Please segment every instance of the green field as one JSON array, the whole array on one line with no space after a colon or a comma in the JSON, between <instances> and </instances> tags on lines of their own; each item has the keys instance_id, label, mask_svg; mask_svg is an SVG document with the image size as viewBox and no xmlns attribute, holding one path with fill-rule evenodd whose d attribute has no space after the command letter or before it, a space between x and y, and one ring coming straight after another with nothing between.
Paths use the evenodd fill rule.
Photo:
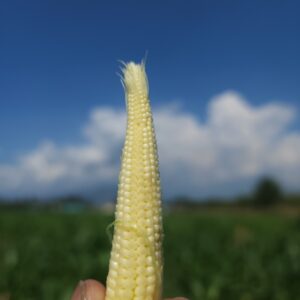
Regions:
<instances>
[{"instance_id":1,"label":"green field","mask_svg":"<svg viewBox=\"0 0 300 300\"><path fill-rule=\"evenodd\" d=\"M300 299L300 219L295 217L291 218L269 214L263 214L197 213L178 213L165 216L165 238L164 242L165 266L164 295L169 296L183 295L192 300L295 300ZM0 299L40 300L69 299L72 290L80 279L94 278L104 282L107 272L110 248L110 242L105 229L112 221L112 217L99 214L0 213Z\"/></svg>"}]
</instances>

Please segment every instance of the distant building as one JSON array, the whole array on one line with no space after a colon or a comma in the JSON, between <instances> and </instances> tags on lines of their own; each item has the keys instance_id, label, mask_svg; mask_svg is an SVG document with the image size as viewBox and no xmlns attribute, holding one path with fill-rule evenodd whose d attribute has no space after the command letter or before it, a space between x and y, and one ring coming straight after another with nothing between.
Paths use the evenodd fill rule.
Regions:
<instances>
[{"instance_id":1,"label":"distant building","mask_svg":"<svg viewBox=\"0 0 300 300\"><path fill-rule=\"evenodd\" d=\"M113 213L115 209L115 205L113 201L105 201L107 202L102 202L98 207L98 209L102 212L106 214L111 214Z\"/></svg>"}]
</instances>

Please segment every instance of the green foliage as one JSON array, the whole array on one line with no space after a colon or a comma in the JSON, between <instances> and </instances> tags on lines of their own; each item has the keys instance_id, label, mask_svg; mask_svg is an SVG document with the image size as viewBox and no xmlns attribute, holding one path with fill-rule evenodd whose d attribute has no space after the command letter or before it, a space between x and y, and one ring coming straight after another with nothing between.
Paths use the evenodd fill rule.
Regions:
<instances>
[{"instance_id":1,"label":"green foliage","mask_svg":"<svg viewBox=\"0 0 300 300\"><path fill-rule=\"evenodd\" d=\"M282 192L279 184L271 178L265 177L258 184L255 189L254 194L254 200L255 204L262 206L269 206L276 203L277 202L282 199Z\"/></svg>"},{"instance_id":2,"label":"green foliage","mask_svg":"<svg viewBox=\"0 0 300 300\"><path fill-rule=\"evenodd\" d=\"M300 291L300 219L258 214L252 214L240 216L219 213L207 215L192 213L179 213L165 216L165 269L164 292L165 296L173 296L182 295L194 300L284 300L299 299ZM80 279L94 278L105 282L108 265L110 245L105 229L113 221L112 217L99 214L73 214L1 213L0 218L0 295L10 293L13 300L33 300L37 299L50 300L56 299L69 300L72 290Z\"/></svg>"}]
</instances>

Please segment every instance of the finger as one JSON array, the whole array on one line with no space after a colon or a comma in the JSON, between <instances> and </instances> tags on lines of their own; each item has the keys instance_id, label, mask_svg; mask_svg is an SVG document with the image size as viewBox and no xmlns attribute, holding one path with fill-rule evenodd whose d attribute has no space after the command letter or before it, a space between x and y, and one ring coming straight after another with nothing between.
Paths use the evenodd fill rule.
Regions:
<instances>
[{"instance_id":1,"label":"finger","mask_svg":"<svg viewBox=\"0 0 300 300\"><path fill-rule=\"evenodd\" d=\"M105 298L105 287L99 282L95 280L91 279L83 281L80 281L75 290L72 296L71 300L104 300Z\"/></svg>"}]
</instances>

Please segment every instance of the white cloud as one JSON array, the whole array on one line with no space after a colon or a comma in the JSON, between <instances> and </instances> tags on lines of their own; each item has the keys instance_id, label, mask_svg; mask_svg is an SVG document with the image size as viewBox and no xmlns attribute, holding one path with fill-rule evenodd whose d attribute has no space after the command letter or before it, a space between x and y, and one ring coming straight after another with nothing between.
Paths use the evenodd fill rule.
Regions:
<instances>
[{"instance_id":1,"label":"white cloud","mask_svg":"<svg viewBox=\"0 0 300 300\"><path fill-rule=\"evenodd\" d=\"M183 194L192 195L214 195L226 193L239 193L243 182L249 183L260 175L269 174L277 178L289 189L297 189L300 181L300 131L291 132L288 127L295 119L295 111L291 108L280 104L272 103L258 107L252 106L236 92L228 91L213 98L208 104L207 121L201 121L194 115L173 106L155 109L154 118L157 134L163 184L165 195ZM125 112L110 108L94 108L87 124L83 129L84 142L79 145L60 146L51 141L45 142L29 153L17 158L16 163L12 165L0 165L0 194L17 195L49 195L85 191L104 188L111 185L116 186L119 167L119 158L125 132L126 117Z\"/></svg>"}]
</instances>

